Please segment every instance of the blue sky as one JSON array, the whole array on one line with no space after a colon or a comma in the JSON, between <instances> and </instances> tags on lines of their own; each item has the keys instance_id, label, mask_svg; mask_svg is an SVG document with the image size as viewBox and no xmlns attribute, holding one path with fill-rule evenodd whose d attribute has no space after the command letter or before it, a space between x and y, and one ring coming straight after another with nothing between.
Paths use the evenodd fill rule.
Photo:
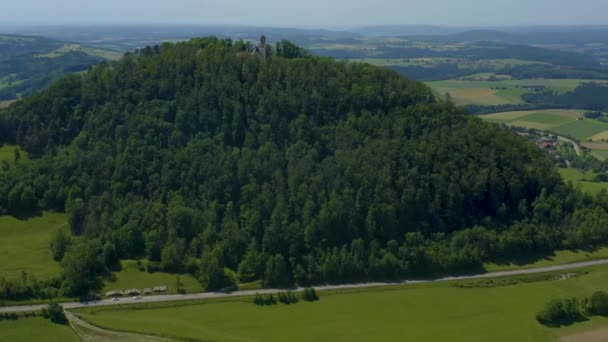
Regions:
<instances>
[{"instance_id":1,"label":"blue sky","mask_svg":"<svg viewBox=\"0 0 608 342\"><path fill-rule=\"evenodd\" d=\"M236 24L266 26L311 27L330 27L393 24L430 24L450 26L475 26L585 24L607 24L608 0L332 0L260 0L254 1L234 0L34 0L0 0L0 24L93 24L116 23Z\"/></svg>"}]
</instances>

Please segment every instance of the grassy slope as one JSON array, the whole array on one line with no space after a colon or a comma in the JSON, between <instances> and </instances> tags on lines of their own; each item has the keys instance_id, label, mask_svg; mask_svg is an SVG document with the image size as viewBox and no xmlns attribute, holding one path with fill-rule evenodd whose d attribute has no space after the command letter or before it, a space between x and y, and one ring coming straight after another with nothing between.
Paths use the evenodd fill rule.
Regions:
<instances>
[{"instance_id":1,"label":"grassy slope","mask_svg":"<svg viewBox=\"0 0 608 342\"><path fill-rule=\"evenodd\" d=\"M93 309L83 310L83 317L96 324L113 329L197 339L220 341L300 341L408 341L549 341L558 335L571 333L581 327L554 329L541 326L534 319L535 312L550 298L587 295L598 289L605 289L608 285L608 266L590 268L589 274L567 280L538 282L505 287L464 289L453 287L451 283L431 284L384 289L371 289L359 291L349 291L332 295L322 294L320 302L268 307L258 307L244 299L181 306L137 309L132 307Z\"/></svg>"},{"instance_id":2,"label":"grassy slope","mask_svg":"<svg viewBox=\"0 0 608 342\"><path fill-rule=\"evenodd\" d=\"M34 318L20 318L14 321L0 321L0 341L23 342L39 341L54 342L68 342L72 341L76 342L80 339L69 326L53 324L49 320L39 317Z\"/></svg>"},{"instance_id":3,"label":"grassy slope","mask_svg":"<svg viewBox=\"0 0 608 342\"><path fill-rule=\"evenodd\" d=\"M21 271L25 271L40 279L57 276L60 270L59 263L55 262L52 257L49 245L52 236L57 229L65 225L67 220L64 214L45 212L41 216L32 218L25 220L20 220L11 216L0 216L0 251L0 274L9 278L19 276Z\"/></svg>"},{"instance_id":4,"label":"grassy slope","mask_svg":"<svg viewBox=\"0 0 608 342\"><path fill-rule=\"evenodd\" d=\"M131 288L136 288L140 289L147 288L152 288L156 286L164 285L168 287L167 293L176 293L176 275L160 272L150 273L139 270L135 260L121 260L122 271L114 272L115 280L110 282L106 282L102 294L111 290L123 290ZM180 275L180 281L184 290L189 293L196 292L202 292L202 287L198 281L188 274Z\"/></svg>"},{"instance_id":5,"label":"grassy slope","mask_svg":"<svg viewBox=\"0 0 608 342\"><path fill-rule=\"evenodd\" d=\"M485 263L484 266L485 270L489 272L493 272L518 269L523 269L544 267L592 260L608 258L608 247L604 247L591 251L578 250L578 251L565 250L557 251L548 255L539 255L536 259L532 261L533 258L528 258L519 263Z\"/></svg>"},{"instance_id":6,"label":"grassy slope","mask_svg":"<svg viewBox=\"0 0 608 342\"><path fill-rule=\"evenodd\" d=\"M21 148L14 145L3 145L1 146L0 147L0 162L2 161L6 161L10 164L8 165L13 165L15 160L15 149L18 149L22 160L27 160L28 158L26 152L22 149Z\"/></svg>"},{"instance_id":7,"label":"grassy slope","mask_svg":"<svg viewBox=\"0 0 608 342\"><path fill-rule=\"evenodd\" d=\"M608 190L608 182L595 182L589 181L594 178L594 174L590 171L586 172L576 169L570 168L566 169L564 168L560 168L559 171L562 177L566 181L570 181L576 186L580 186L581 190L591 194L595 194L603 189Z\"/></svg>"}]
</instances>

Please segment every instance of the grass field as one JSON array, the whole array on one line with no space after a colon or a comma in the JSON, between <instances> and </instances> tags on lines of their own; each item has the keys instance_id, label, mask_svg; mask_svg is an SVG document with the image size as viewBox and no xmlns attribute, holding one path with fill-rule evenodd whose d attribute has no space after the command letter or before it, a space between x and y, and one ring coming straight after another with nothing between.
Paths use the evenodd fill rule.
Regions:
<instances>
[{"instance_id":1,"label":"grass field","mask_svg":"<svg viewBox=\"0 0 608 342\"><path fill-rule=\"evenodd\" d=\"M68 342L72 341L76 342L80 340L74 331L68 325L59 325L52 323L48 320L40 317L20 318L17 320L0 321L0 341L21 342L43 341L46 342Z\"/></svg>"},{"instance_id":2,"label":"grass field","mask_svg":"<svg viewBox=\"0 0 608 342\"><path fill-rule=\"evenodd\" d=\"M23 270L39 279L43 279L59 275L60 268L58 263L53 260L49 246L52 236L57 229L66 225L67 220L64 214L45 212L41 216L30 218L26 220L20 220L11 216L0 216L0 258L0 275L6 276L7 278L18 277Z\"/></svg>"},{"instance_id":3,"label":"grass field","mask_svg":"<svg viewBox=\"0 0 608 342\"><path fill-rule=\"evenodd\" d=\"M575 121L571 122L561 125L549 128L551 129L549 130L558 134L571 136L580 139L586 139L608 130L608 124L596 120L586 119L585 120Z\"/></svg>"},{"instance_id":4,"label":"grass field","mask_svg":"<svg viewBox=\"0 0 608 342\"><path fill-rule=\"evenodd\" d=\"M608 288L608 266L589 268L588 274L564 280L550 280L491 288L459 288L448 282L388 288L344 291L331 294L321 293L321 301L314 303L301 302L295 305L278 305L270 307L257 307L244 298L193 304L170 304L135 307L119 307L91 308L79 311L83 318L105 328L189 339L220 341L395 341L549 341L564 336L569 336L600 327L608 322L602 319L588 321L585 330L579 325L559 329L543 327L535 321L534 315L549 299L557 297L585 296L596 290Z\"/></svg>"},{"instance_id":5,"label":"grass field","mask_svg":"<svg viewBox=\"0 0 608 342\"><path fill-rule=\"evenodd\" d=\"M608 137L608 124L600 121L591 119L576 120L584 115L585 110L568 110L552 109L550 110L522 111L504 112L478 116L485 120L496 123L504 123L512 126L545 130L561 135L574 137L578 139L600 141L604 137Z\"/></svg>"},{"instance_id":6,"label":"grass field","mask_svg":"<svg viewBox=\"0 0 608 342\"><path fill-rule=\"evenodd\" d=\"M131 288L152 288L156 286L164 285L168 287L167 293L176 293L176 275L162 272L149 273L145 271L145 261L142 262L141 271L136 260L121 260L122 270L114 273L115 280L106 282L102 293L113 290L123 290ZM199 282L189 274L179 275L180 281L184 290L189 293L196 292L202 292L203 290Z\"/></svg>"},{"instance_id":7,"label":"grass field","mask_svg":"<svg viewBox=\"0 0 608 342\"><path fill-rule=\"evenodd\" d=\"M480 81L465 79L454 79L450 80L426 82L436 93L443 95L449 93L456 104L461 105L473 104L482 105L515 104L525 103L521 96L529 91L524 87L538 87L540 86L552 89L559 93L564 93L573 90L582 83L587 82L587 80L571 79L550 79L534 80L530 79L520 80L508 79L497 81ZM485 94L490 93L494 95L493 102L489 101L490 97L487 96L479 97L479 94Z\"/></svg>"},{"instance_id":8,"label":"grass field","mask_svg":"<svg viewBox=\"0 0 608 342\"><path fill-rule=\"evenodd\" d=\"M27 154L23 149L17 146L13 145L3 145L1 146L0 147L0 162L4 161L8 161L9 165L14 165L15 157L15 150L17 149L19 152L21 160L26 160L28 159Z\"/></svg>"},{"instance_id":9,"label":"grass field","mask_svg":"<svg viewBox=\"0 0 608 342\"><path fill-rule=\"evenodd\" d=\"M608 258L608 247L603 247L592 251L586 251L582 250L578 251L567 250L557 251L549 255L538 256L538 260L530 261L530 258L521 262L523 263L485 263L484 268L486 271L491 272L503 271L517 269L537 268L578 262Z\"/></svg>"},{"instance_id":10,"label":"grass field","mask_svg":"<svg viewBox=\"0 0 608 342\"><path fill-rule=\"evenodd\" d=\"M583 191L593 195L604 189L608 191L608 182L594 182L592 181L595 175L590 171L584 172L580 170L572 168L560 168L559 171L562 177L566 182L571 181L575 186L579 187Z\"/></svg>"}]
</instances>

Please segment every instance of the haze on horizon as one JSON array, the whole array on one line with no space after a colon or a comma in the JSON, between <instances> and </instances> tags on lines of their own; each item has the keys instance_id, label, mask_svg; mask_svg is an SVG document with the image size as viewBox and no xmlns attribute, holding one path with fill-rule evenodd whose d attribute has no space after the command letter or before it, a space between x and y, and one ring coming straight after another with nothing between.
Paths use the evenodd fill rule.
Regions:
<instances>
[{"instance_id":1,"label":"haze on horizon","mask_svg":"<svg viewBox=\"0 0 608 342\"><path fill-rule=\"evenodd\" d=\"M0 23L6 25L100 24L190 24L213 25L217 24L294 27L323 27L328 28L373 25L406 24L428 24L446 26L505 26L528 25L597 25L608 24L605 15L608 10L608 0L515 0L505 1L471 0L337 0L333 1L319 0L296 1L266 0L249 1L243 0L107 0L103 1L63 0L50 1L46 0L0 0Z\"/></svg>"}]
</instances>

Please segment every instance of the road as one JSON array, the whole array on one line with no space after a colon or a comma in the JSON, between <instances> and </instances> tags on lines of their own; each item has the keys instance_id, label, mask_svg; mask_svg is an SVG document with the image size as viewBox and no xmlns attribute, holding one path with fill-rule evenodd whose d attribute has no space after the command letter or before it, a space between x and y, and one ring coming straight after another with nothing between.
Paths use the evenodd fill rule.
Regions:
<instances>
[{"instance_id":1,"label":"road","mask_svg":"<svg viewBox=\"0 0 608 342\"><path fill-rule=\"evenodd\" d=\"M467 280L531 274L568 270L591 266L608 264L608 259L599 259L590 261L580 262L553 266L486 273L473 275L445 277L428 280L407 280L395 282L378 282L336 285L314 286L317 291L380 287L383 286L393 286L459 280ZM110 299L105 299L97 301L85 302L67 302L62 304L65 309L100 306L121 305L127 304L183 301L244 296L251 296L257 293L264 294L273 294L282 291L278 289L262 289L260 290L252 290L229 292L208 292L204 293L146 296L139 299L133 299L129 297L123 298L117 301ZM0 313L33 311L40 310L47 306L42 304L40 305L31 305L0 307ZM295 291L302 291L304 288L299 288Z\"/></svg>"},{"instance_id":2,"label":"road","mask_svg":"<svg viewBox=\"0 0 608 342\"><path fill-rule=\"evenodd\" d=\"M574 141L565 137L561 136L557 136L558 138L558 140L564 141L570 143L574 146L575 152L579 157L581 154L580 150L580 146Z\"/></svg>"}]
</instances>

